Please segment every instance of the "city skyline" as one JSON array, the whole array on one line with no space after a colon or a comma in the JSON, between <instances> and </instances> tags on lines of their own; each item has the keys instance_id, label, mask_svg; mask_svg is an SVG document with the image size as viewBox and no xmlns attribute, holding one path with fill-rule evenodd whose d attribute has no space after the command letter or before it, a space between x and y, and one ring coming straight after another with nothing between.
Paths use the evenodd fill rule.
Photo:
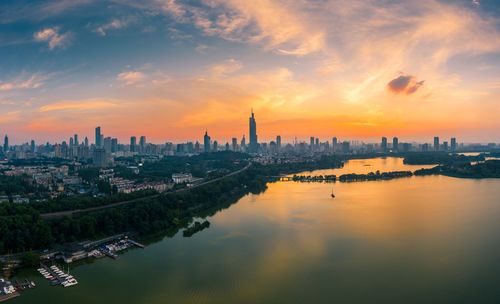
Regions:
<instances>
[{"instance_id":1,"label":"city skyline","mask_svg":"<svg viewBox=\"0 0 500 304\"><path fill-rule=\"evenodd\" d=\"M364 140L377 140L383 136L422 141L435 136L460 138L464 142L499 142L500 54L500 4L496 1L449 0L369 2L359 0L311 2L303 1L212 1L148 0L137 3L125 0L3 1L0 5L0 52L2 59L2 72L0 78L0 134L9 134L12 143L21 143L33 138L41 142L62 141L75 133L92 138L91 130L98 125L123 141L133 134L142 134L155 143L169 140L177 142L197 138L207 128L214 138L228 140L247 131L246 120L250 107L259 113L259 138L270 140L279 134L286 140L314 135L321 138L337 137Z\"/></svg>"}]
</instances>

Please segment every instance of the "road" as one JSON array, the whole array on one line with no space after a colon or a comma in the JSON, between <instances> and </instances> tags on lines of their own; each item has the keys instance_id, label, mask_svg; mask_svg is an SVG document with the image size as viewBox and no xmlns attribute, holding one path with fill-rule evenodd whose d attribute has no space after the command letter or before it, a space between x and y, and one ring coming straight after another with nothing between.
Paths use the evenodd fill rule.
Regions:
<instances>
[{"instance_id":1,"label":"road","mask_svg":"<svg viewBox=\"0 0 500 304\"><path fill-rule=\"evenodd\" d=\"M189 188L185 188L181 189L171 192L167 192L143 197L131 200L113 203L101 206L94 207L82 209L78 209L56 212L46 213L40 214L42 219L51 219L69 216L69 217L76 213L96 211L125 205L141 201L145 199L149 199L157 197L161 195L167 194L180 193L213 183L221 180L238 174L248 169L252 165L250 163L240 170L234 171L224 176L211 180L201 183Z\"/></svg>"}]
</instances>

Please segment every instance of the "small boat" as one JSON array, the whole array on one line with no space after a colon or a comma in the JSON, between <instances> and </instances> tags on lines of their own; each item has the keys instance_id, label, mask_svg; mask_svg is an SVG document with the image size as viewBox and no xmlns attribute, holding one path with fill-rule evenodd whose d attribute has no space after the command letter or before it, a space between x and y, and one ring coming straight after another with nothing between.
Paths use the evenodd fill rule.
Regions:
<instances>
[{"instance_id":1,"label":"small boat","mask_svg":"<svg viewBox=\"0 0 500 304\"><path fill-rule=\"evenodd\" d=\"M335 198L335 196L333 192L333 188L332 190L331 197L334 198Z\"/></svg>"}]
</instances>

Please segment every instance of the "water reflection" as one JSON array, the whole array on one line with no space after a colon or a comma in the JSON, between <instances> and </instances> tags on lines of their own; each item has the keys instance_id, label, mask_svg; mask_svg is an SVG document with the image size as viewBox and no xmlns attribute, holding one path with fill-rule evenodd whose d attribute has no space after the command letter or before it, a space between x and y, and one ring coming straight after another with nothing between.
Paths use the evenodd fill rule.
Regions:
<instances>
[{"instance_id":1,"label":"water reflection","mask_svg":"<svg viewBox=\"0 0 500 304\"><path fill-rule=\"evenodd\" d=\"M417 303L496 303L500 281L500 262L497 256L500 250L499 219L500 179L480 180L458 179L440 176L427 176L384 181L333 184L337 198L330 199L331 184L282 182L271 183L265 193L244 196L235 204L210 216L211 228L185 239L180 235L152 244L144 250L131 250L114 261L102 259L90 265L84 265L73 270L80 284L74 289L51 288L37 277L38 288L26 292L11 303L44 303L41 299L50 299L52 303L107 303L111 301L126 303L347 303L388 302ZM341 170L322 170L314 174L366 173L372 171L408 170L401 159L352 160Z\"/></svg>"}]
</instances>

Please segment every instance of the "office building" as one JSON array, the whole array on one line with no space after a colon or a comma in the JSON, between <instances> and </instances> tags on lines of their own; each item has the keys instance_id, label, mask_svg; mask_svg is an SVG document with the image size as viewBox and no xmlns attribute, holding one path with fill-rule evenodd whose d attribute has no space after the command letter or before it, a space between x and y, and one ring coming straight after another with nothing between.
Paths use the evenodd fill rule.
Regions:
<instances>
[{"instance_id":1,"label":"office building","mask_svg":"<svg viewBox=\"0 0 500 304\"><path fill-rule=\"evenodd\" d=\"M249 152L254 153L258 152L258 146L257 127L254 113L252 108L251 115L249 119Z\"/></svg>"},{"instance_id":2,"label":"office building","mask_svg":"<svg viewBox=\"0 0 500 304\"><path fill-rule=\"evenodd\" d=\"M204 137L204 151L205 153L209 153L211 150L211 139L209 135L208 136L208 131L206 131Z\"/></svg>"}]
</instances>

